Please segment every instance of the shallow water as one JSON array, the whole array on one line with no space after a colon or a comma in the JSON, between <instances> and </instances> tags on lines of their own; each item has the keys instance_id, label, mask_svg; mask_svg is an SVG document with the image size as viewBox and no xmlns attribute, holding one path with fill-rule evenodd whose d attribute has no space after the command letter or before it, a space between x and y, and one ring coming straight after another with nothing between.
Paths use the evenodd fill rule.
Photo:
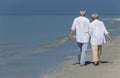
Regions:
<instances>
[{"instance_id":1,"label":"shallow water","mask_svg":"<svg viewBox=\"0 0 120 78\"><path fill-rule=\"evenodd\" d=\"M68 39L68 36L69 30L71 26L73 20L75 16L0 16L0 77L3 78L39 78L43 75L47 73L52 73L50 72L58 71L59 65L59 64L65 60L73 58L75 56L76 56L78 50L77 47L75 40L74 38L72 42L71 43ZM116 21L114 17L110 18L102 18L103 21L105 21L105 24L107 28L110 32L112 36L113 37L118 36L120 32L120 24L119 20Z\"/></svg>"}]
</instances>

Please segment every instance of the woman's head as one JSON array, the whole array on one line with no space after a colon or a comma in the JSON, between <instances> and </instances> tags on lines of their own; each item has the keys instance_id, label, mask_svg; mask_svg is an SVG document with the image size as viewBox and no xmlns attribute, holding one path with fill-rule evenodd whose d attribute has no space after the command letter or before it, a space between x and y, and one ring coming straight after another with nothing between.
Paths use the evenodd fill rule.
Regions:
<instances>
[{"instance_id":1,"label":"woman's head","mask_svg":"<svg viewBox=\"0 0 120 78\"><path fill-rule=\"evenodd\" d=\"M93 13L91 17L93 20L100 18L99 17L97 13Z\"/></svg>"}]
</instances>

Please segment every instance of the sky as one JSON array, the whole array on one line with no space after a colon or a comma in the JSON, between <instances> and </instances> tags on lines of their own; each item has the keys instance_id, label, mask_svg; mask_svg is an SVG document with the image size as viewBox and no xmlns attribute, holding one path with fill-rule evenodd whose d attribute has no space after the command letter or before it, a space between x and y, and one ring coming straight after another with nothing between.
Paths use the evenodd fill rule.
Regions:
<instances>
[{"instance_id":1,"label":"sky","mask_svg":"<svg viewBox=\"0 0 120 78\"><path fill-rule=\"evenodd\" d=\"M105 14L112 15L119 15L120 13L120 0L0 0L0 15L6 15L13 14L11 15L17 14L15 15L20 14L24 15L22 14L29 15L73 15L78 14L81 9L82 9L86 10L88 14L90 14L94 12L95 12L105 15Z\"/></svg>"}]
</instances>

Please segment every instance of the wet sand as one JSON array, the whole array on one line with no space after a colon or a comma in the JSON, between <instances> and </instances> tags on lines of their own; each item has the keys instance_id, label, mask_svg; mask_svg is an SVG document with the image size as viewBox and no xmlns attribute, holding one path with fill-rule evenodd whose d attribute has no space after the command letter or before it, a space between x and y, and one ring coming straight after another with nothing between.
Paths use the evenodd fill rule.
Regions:
<instances>
[{"instance_id":1,"label":"wet sand","mask_svg":"<svg viewBox=\"0 0 120 78\"><path fill-rule=\"evenodd\" d=\"M86 61L87 65L86 66L80 67L80 64L79 66L78 61L76 57L73 58L67 61L64 61L60 66L61 68L59 72L56 72L49 74L44 75L42 78L119 78L120 76L120 69L119 71L120 67L120 37L118 37L114 39L113 40L112 44L110 44L108 43L103 46L103 50L101 58L102 62L99 66L94 66L92 63L92 54L91 49L89 49L89 53L88 53Z\"/></svg>"}]
</instances>

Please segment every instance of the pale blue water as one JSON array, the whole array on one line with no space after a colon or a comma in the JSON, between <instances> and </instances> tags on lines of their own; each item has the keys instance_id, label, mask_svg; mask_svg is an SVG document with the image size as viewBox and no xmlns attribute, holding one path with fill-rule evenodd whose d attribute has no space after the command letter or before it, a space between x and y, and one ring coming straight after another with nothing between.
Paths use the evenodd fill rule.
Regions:
<instances>
[{"instance_id":1,"label":"pale blue water","mask_svg":"<svg viewBox=\"0 0 120 78\"><path fill-rule=\"evenodd\" d=\"M74 42L70 42L67 37L73 20L76 16L0 16L0 78L39 78L44 74L53 72L58 71L59 65L59 64L65 60L70 59L69 56L75 56L77 52L77 46L74 38L73 41ZM106 18L102 18L102 19L105 23L108 29L109 30L110 30L112 37L119 35L120 31L120 22L113 19L117 17L104 17Z\"/></svg>"}]
</instances>

